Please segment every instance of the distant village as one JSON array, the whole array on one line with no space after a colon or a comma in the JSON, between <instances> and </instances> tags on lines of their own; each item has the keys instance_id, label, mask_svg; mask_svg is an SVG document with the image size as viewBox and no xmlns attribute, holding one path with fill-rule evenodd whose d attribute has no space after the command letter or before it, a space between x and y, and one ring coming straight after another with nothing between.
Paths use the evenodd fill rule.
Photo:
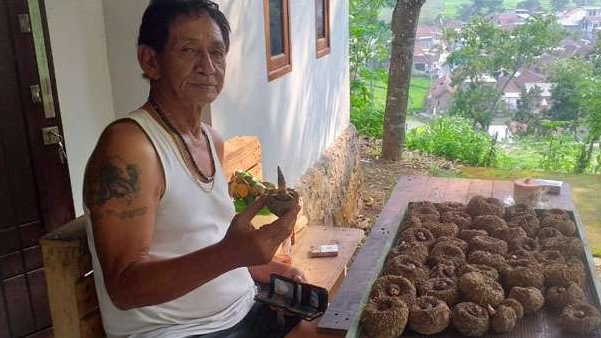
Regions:
<instances>
[{"instance_id":1,"label":"distant village","mask_svg":"<svg viewBox=\"0 0 601 338\"><path fill-rule=\"evenodd\" d=\"M551 102L551 90L554 84L547 82L549 66L557 59L576 55L585 56L589 54L593 48L596 39L601 33L601 7L583 6L556 13L558 23L568 31L573 33L570 38L564 38L551 54L543 55L536 63L520 69L514 78L507 83L508 78L503 76L496 78L491 77L486 81L503 91L502 99L508 112L515 111L523 91L527 92L538 86L537 111L549 109ZM427 99L426 110L421 113L424 117L429 118L446 113L450 107L455 90L451 83L451 71L445 62L448 55L452 52L444 41L442 32L447 29L461 30L465 23L457 20L442 21L437 25L420 25L417 29L416 40L414 48L414 71L431 78L432 84ZM532 15L539 14L522 9L517 9L503 13L491 15L491 19L502 28L511 29L527 22ZM519 128L519 125L514 125L509 128Z\"/></svg>"}]
</instances>

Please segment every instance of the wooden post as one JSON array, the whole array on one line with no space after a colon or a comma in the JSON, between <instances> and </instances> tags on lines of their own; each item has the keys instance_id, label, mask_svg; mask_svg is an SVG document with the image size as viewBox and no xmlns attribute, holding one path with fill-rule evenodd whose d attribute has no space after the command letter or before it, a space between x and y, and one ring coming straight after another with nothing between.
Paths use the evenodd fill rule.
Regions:
<instances>
[{"instance_id":1,"label":"wooden post","mask_svg":"<svg viewBox=\"0 0 601 338\"><path fill-rule=\"evenodd\" d=\"M98 338L105 337L102 325L94 283L91 262L91 257L88 249L85 225L87 221L87 217L83 216L74 220L62 227L44 236L40 241L44 258L49 302L55 337L86 338Z\"/></svg>"}]
</instances>

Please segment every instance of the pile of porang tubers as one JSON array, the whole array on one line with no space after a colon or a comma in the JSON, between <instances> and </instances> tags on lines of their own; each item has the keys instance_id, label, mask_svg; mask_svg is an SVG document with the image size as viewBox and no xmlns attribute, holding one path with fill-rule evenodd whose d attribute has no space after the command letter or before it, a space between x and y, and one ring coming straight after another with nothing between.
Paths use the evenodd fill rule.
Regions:
<instances>
[{"instance_id":1,"label":"pile of porang tubers","mask_svg":"<svg viewBox=\"0 0 601 338\"><path fill-rule=\"evenodd\" d=\"M558 323L566 333L587 334L601 327L601 315L596 308L584 302L584 286L586 274L582 260L584 253L581 241L575 237L576 226L564 210L552 209L544 211L539 217L534 209L521 204L505 208L498 199L476 196L466 205L454 202L435 204L428 202L418 202L411 204L400 230L397 243L388 253L382 274L373 284L369 300L362 313L361 322L364 336L378 338L398 337L408 328L420 334L427 335L435 334L452 327L464 336L477 337L490 333L509 333L519 320L538 311L545 305L557 310L559 314Z\"/></svg>"}]
</instances>

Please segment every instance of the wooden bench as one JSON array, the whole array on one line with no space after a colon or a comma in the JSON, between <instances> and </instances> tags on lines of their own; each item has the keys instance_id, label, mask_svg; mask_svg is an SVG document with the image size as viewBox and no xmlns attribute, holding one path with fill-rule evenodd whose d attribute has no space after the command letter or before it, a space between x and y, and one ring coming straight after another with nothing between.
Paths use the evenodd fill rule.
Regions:
<instances>
[{"instance_id":1,"label":"wooden bench","mask_svg":"<svg viewBox=\"0 0 601 338\"><path fill-rule=\"evenodd\" d=\"M105 338L94 284L91 257L88 247L85 227L87 219L82 216L47 234L40 241L43 252L49 301L55 337L84 338ZM315 225L307 226L306 217L300 216L295 227L297 242L293 249L292 259L295 264L305 271L306 278L312 283L334 291L346 274L346 267L363 236L363 231L358 229L329 227ZM262 178L262 158L261 145L257 137L239 136L225 142L224 174L229 179L237 169L249 170L255 177ZM338 242L340 249L339 257L312 259L307 256L311 246ZM270 218L257 217L257 222L269 222Z\"/></svg>"}]
</instances>

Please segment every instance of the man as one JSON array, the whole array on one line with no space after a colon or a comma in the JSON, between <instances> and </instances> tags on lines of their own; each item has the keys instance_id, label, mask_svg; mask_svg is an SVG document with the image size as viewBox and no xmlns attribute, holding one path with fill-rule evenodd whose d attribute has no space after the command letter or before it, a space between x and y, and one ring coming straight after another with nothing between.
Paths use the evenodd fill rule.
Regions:
<instances>
[{"instance_id":1,"label":"man","mask_svg":"<svg viewBox=\"0 0 601 338\"><path fill-rule=\"evenodd\" d=\"M287 330L278 327L272 310L253 302L256 289L253 281L267 283L272 272L301 281L305 279L301 270L271 260L279 244L291 234L299 208L295 207L271 224L254 231L249 222L266 201L261 199L236 216L221 166L223 162L223 141L215 130L201 123L202 108L216 99L223 86L229 40L229 23L216 4L207 0L153 0L144 13L138 43L138 61L150 83L149 101L125 119L114 122L102 134L86 168L84 187L84 204L91 221L87 232L94 265L96 287L105 330L109 337L257 337L282 336Z\"/></svg>"}]
</instances>

